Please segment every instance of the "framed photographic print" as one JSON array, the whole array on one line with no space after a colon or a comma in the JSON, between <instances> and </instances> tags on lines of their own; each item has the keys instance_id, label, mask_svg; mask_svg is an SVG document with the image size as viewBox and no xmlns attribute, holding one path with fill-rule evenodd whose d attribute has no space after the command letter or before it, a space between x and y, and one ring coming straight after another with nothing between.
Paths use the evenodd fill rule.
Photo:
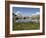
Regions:
<instances>
[{"instance_id":1,"label":"framed photographic print","mask_svg":"<svg viewBox=\"0 0 46 38\"><path fill-rule=\"evenodd\" d=\"M5 24L6 22L5 28L6 26L5 31L5 36L8 37L15 37L22 36L26 36L39 35L44 35L44 30L45 26L44 28L45 20L45 14L44 9L45 11L44 7L44 3L40 3L30 2L26 2L12 1L6 1L5 6L6 7L5 10L6 13L5 14L6 18L5 16L6 21Z\"/></svg>"}]
</instances>

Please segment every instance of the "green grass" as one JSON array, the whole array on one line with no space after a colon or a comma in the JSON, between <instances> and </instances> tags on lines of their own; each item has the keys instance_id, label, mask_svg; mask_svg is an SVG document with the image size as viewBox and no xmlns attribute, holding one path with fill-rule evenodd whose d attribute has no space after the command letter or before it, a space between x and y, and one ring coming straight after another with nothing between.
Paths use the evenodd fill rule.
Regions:
<instances>
[{"instance_id":1,"label":"green grass","mask_svg":"<svg viewBox=\"0 0 46 38\"><path fill-rule=\"evenodd\" d=\"M33 23L29 22L27 23L13 23L13 31L18 30L35 30L40 29L40 24L38 23Z\"/></svg>"}]
</instances>

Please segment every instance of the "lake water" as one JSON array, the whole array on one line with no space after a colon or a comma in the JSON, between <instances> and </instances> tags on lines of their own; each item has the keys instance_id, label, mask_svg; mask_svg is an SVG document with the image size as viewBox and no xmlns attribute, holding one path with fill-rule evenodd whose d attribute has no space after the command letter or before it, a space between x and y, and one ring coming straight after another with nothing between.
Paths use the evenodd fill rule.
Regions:
<instances>
[{"instance_id":1,"label":"lake water","mask_svg":"<svg viewBox=\"0 0 46 38\"><path fill-rule=\"evenodd\" d=\"M38 22L38 20L34 20L28 19L19 19L15 21L18 22Z\"/></svg>"}]
</instances>

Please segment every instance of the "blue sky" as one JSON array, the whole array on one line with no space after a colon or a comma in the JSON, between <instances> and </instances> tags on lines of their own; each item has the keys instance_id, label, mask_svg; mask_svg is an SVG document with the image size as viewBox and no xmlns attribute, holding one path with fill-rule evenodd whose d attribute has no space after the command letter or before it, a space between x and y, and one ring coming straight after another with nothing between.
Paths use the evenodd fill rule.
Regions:
<instances>
[{"instance_id":1,"label":"blue sky","mask_svg":"<svg viewBox=\"0 0 46 38\"><path fill-rule=\"evenodd\" d=\"M32 14L36 14L37 12L40 13L40 8L31 8L19 7L13 7L13 13L17 14L15 13L19 12L22 16L31 16Z\"/></svg>"}]
</instances>

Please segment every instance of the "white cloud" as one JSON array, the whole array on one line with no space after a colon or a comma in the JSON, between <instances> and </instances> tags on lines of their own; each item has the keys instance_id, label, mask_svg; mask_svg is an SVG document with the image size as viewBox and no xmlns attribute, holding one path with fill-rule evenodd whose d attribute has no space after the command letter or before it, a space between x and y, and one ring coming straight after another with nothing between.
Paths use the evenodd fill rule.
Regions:
<instances>
[{"instance_id":1,"label":"white cloud","mask_svg":"<svg viewBox=\"0 0 46 38\"><path fill-rule=\"evenodd\" d=\"M34 15L36 14L32 14L32 16Z\"/></svg>"},{"instance_id":2,"label":"white cloud","mask_svg":"<svg viewBox=\"0 0 46 38\"><path fill-rule=\"evenodd\" d=\"M36 14L32 14L32 16L41 14L38 12L34 13Z\"/></svg>"},{"instance_id":3,"label":"white cloud","mask_svg":"<svg viewBox=\"0 0 46 38\"><path fill-rule=\"evenodd\" d=\"M14 14L20 16L22 14L20 13L22 12L18 11Z\"/></svg>"},{"instance_id":4,"label":"white cloud","mask_svg":"<svg viewBox=\"0 0 46 38\"><path fill-rule=\"evenodd\" d=\"M14 14L18 15L20 12L21 11L18 11Z\"/></svg>"},{"instance_id":5,"label":"white cloud","mask_svg":"<svg viewBox=\"0 0 46 38\"><path fill-rule=\"evenodd\" d=\"M35 13L38 15L41 13L37 12Z\"/></svg>"}]
</instances>

